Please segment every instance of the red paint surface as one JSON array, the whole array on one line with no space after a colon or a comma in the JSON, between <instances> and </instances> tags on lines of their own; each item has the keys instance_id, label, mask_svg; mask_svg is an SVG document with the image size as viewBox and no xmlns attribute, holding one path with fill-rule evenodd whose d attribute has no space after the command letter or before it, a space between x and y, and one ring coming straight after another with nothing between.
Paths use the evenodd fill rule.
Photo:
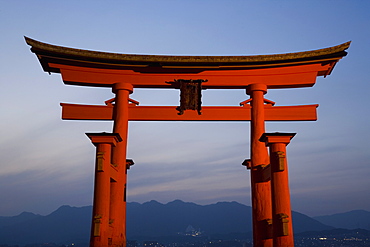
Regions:
<instances>
[{"instance_id":1,"label":"red paint surface","mask_svg":"<svg viewBox=\"0 0 370 247\"><path fill-rule=\"evenodd\" d=\"M269 149L271 168L271 191L272 203L273 245L275 247L293 247L294 245L293 231L291 210L289 185L288 176L288 169L286 147L289 143L291 139L295 134L287 135L279 135L278 133L268 134L268 133L264 135L264 140ZM284 154L283 163L283 169L280 168L279 158L277 158L277 154L281 152ZM287 223L282 223L280 215L285 215ZM282 233L283 224L286 224L286 235Z\"/></svg>"}]
</instances>

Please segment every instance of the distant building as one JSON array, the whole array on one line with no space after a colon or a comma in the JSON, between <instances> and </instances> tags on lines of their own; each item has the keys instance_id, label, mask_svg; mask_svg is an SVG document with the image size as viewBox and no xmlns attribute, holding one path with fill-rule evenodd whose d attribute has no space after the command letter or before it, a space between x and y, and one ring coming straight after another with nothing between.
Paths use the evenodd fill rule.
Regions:
<instances>
[{"instance_id":1,"label":"distant building","mask_svg":"<svg viewBox=\"0 0 370 247\"><path fill-rule=\"evenodd\" d=\"M143 245L145 247L162 247L164 246L156 241L145 241Z\"/></svg>"},{"instance_id":2,"label":"distant building","mask_svg":"<svg viewBox=\"0 0 370 247\"><path fill-rule=\"evenodd\" d=\"M126 247L138 247L138 244L136 240L127 240L126 245Z\"/></svg>"},{"instance_id":3,"label":"distant building","mask_svg":"<svg viewBox=\"0 0 370 247\"><path fill-rule=\"evenodd\" d=\"M190 236L197 237L202 235L202 233L200 229L196 230L192 225L188 225L188 226L185 231L185 235L188 236Z\"/></svg>"}]
</instances>

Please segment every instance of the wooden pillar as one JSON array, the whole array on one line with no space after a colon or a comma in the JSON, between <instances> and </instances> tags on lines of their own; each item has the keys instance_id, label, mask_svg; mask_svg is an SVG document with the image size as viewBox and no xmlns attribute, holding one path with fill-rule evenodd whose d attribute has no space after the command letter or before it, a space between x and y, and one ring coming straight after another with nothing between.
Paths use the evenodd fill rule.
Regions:
<instances>
[{"instance_id":1,"label":"wooden pillar","mask_svg":"<svg viewBox=\"0 0 370 247\"><path fill-rule=\"evenodd\" d=\"M124 190L124 200L126 203L127 189L127 170L129 170L131 166L133 166L135 164L133 160L131 159L126 159L126 163L125 178L126 176L125 180L126 182Z\"/></svg>"},{"instance_id":2,"label":"wooden pillar","mask_svg":"<svg viewBox=\"0 0 370 247\"><path fill-rule=\"evenodd\" d=\"M289 189L288 172L286 148L290 141L295 135L295 133L264 133L261 138L260 141L265 143L269 148L271 169L271 179L272 201L273 227L273 247L290 247L294 246L293 232Z\"/></svg>"},{"instance_id":3,"label":"wooden pillar","mask_svg":"<svg viewBox=\"0 0 370 247\"><path fill-rule=\"evenodd\" d=\"M121 140L119 134L113 133L86 133L96 147L95 177L94 186L94 190L93 209L90 242L90 247L108 247L110 236L110 229L109 225L110 215L110 189L111 155L112 146L116 146Z\"/></svg>"},{"instance_id":4,"label":"wooden pillar","mask_svg":"<svg viewBox=\"0 0 370 247\"><path fill-rule=\"evenodd\" d=\"M126 83L117 83L113 85L112 91L116 94L114 108L114 123L113 132L120 134L122 142L118 143L116 147L114 147L112 156L113 162L112 161L118 172L117 181L111 183L111 209L110 213L112 229L113 230L111 244L114 247L126 247L126 203L125 199L126 177L126 156L127 148L128 126L128 114L129 94L133 92L133 85Z\"/></svg>"},{"instance_id":5,"label":"wooden pillar","mask_svg":"<svg viewBox=\"0 0 370 247\"><path fill-rule=\"evenodd\" d=\"M263 171L269 163L267 149L265 145L258 140L265 131L264 97L267 91L267 86L263 84L251 84L246 91L251 97L251 175L252 207L253 229L253 245L256 247L272 247L271 224L272 215L271 202L271 191L269 179L264 179Z\"/></svg>"}]
</instances>

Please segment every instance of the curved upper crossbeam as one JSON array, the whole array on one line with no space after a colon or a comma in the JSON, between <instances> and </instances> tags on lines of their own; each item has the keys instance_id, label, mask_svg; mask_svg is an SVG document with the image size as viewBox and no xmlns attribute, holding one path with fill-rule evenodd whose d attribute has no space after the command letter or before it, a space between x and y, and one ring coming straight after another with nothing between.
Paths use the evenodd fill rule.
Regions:
<instances>
[{"instance_id":1,"label":"curved upper crossbeam","mask_svg":"<svg viewBox=\"0 0 370 247\"><path fill-rule=\"evenodd\" d=\"M270 88L300 87L313 85L312 77L329 75L336 63L348 53L344 50L349 48L350 42L327 48L309 51L291 53L267 55L241 56L181 56L120 54L71 48L53 45L41 42L25 37L27 44L31 46L31 51L36 54L45 72L61 73L66 84L109 87L121 80L126 80L135 87L173 87L165 82L177 79L208 79L203 88L244 88L253 83L264 83ZM303 82L296 83L290 75L299 73L306 75L299 75ZM310 79L304 79L308 72L313 72ZM281 81L291 81L287 86ZM78 77L74 74L78 70Z\"/></svg>"}]
</instances>

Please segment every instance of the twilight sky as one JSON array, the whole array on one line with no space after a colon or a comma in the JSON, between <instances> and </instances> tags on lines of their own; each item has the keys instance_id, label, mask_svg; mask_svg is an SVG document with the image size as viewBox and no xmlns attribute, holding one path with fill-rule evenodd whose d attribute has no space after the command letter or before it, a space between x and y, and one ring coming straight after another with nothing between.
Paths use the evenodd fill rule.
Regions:
<instances>
[{"instance_id":1,"label":"twilight sky","mask_svg":"<svg viewBox=\"0 0 370 247\"><path fill-rule=\"evenodd\" d=\"M61 205L82 206L92 204L94 149L85 132L112 132L112 122L62 121L60 103L101 104L114 96L109 89L68 86L64 85L59 74L44 73L35 55L31 53L23 38L25 36L47 43L69 47L110 52L136 54L193 55L252 55L296 52L324 48L352 41L346 57L339 61L331 75L326 78L319 77L313 88L270 90L265 97L281 105L320 104L317 122L267 122L266 132L297 132L288 149L288 156L292 209L310 216L336 213L359 209L370 210L370 167L369 132L370 116L368 108L369 99L370 17L370 2L333 0L290 1L207 0L65 1L36 0L30 1L0 0L0 117L0 158L0 216L9 216L28 211L44 215L51 213ZM220 201L236 201L251 206L250 189L250 173L240 164L249 154L250 126L248 122L131 122L129 126L128 158L133 158L136 164L128 172L128 201L145 202L153 199L163 203L177 199L208 205ZM145 105L179 105L179 92L175 90L137 89L130 97ZM235 105L249 98L243 90L208 90L203 92L203 105Z\"/></svg>"}]
</instances>

